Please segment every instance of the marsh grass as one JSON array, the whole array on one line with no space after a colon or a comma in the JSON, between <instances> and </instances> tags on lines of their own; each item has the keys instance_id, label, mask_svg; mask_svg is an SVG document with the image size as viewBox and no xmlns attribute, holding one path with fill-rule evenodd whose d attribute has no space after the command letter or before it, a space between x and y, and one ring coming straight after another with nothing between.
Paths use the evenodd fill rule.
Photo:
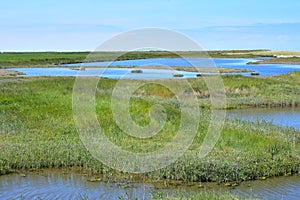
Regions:
<instances>
[{"instance_id":1,"label":"marsh grass","mask_svg":"<svg viewBox=\"0 0 300 200\"><path fill-rule=\"evenodd\" d=\"M0 67L8 67L19 66L26 67L30 66L39 65L50 67L54 65L57 65L69 63L78 63L86 61L86 62L101 61L124 60L135 59L158 58L162 58L166 57L168 58L179 57L175 53L169 52L152 52L147 51L145 52L4 52L0 54Z\"/></svg>"},{"instance_id":2,"label":"marsh grass","mask_svg":"<svg viewBox=\"0 0 300 200\"><path fill-rule=\"evenodd\" d=\"M246 198L238 197L234 196L228 192L224 192L220 193L205 191L200 191L195 194L189 195L188 195L180 193L170 194L172 195L167 195L161 192L157 192L151 195L150 199L153 200L235 200L244 199ZM125 197L120 197L121 200L124 199L130 199Z\"/></svg>"},{"instance_id":3,"label":"marsh grass","mask_svg":"<svg viewBox=\"0 0 300 200\"><path fill-rule=\"evenodd\" d=\"M92 157L81 142L75 128L72 113L72 94L74 78L57 78L8 78L0 81L0 174L5 174L14 171L28 169L72 167L79 167L89 170L93 174L103 174L109 177L119 175L128 176L106 166ZM201 119L198 132L188 152L176 162L169 166L160 170L142 175L147 178L161 180L169 179L174 180L197 182L203 181L230 182L237 182L256 179L263 177L277 176L299 172L299 158L295 150L299 145L299 131L275 126L265 122L258 122L226 121L222 134L213 151L203 159L199 159L197 155L198 149L204 139L210 120L210 105L205 94L206 87L202 79L195 80L189 80L199 98L208 102L201 111ZM111 94L117 80L101 79L96 94L96 109L100 125L104 127L105 133L110 140L125 149L135 152L148 152L156 150L172 139L176 133L180 119L179 103L169 90L155 84L145 86L136 91L131 99L130 111L133 119L137 124L144 125L149 123L148 112L152 104L159 103L164 105L168 116L166 124L160 133L148 140L137 139L123 133L114 121L110 105ZM289 82L281 82L275 78L266 79L236 76L223 78L231 105L238 107L246 105L264 105L273 97L273 102L278 103L283 102L287 105L297 95L299 74L291 74L295 77ZM251 104L246 100L257 97L261 97L259 104ZM274 88L283 93L279 95ZM289 90L296 91L290 95ZM285 75L279 78L287 79ZM280 89L280 85L286 89ZM282 95L287 98L282 99Z\"/></svg>"},{"instance_id":4,"label":"marsh grass","mask_svg":"<svg viewBox=\"0 0 300 200\"><path fill-rule=\"evenodd\" d=\"M265 53L264 51L248 50L236 50L234 51L211 51L207 52L195 51L182 51L178 52L156 51L144 51L122 52L2 52L0 55L0 68L7 67L28 67L37 65L42 66L49 67L62 64L71 63L77 63L87 61L87 62L100 61L125 60L135 59L158 58L177 58L181 56L186 57L208 57L208 56L220 58L220 57L231 58L236 57L241 58L258 57L260 52Z\"/></svg>"}]
</instances>

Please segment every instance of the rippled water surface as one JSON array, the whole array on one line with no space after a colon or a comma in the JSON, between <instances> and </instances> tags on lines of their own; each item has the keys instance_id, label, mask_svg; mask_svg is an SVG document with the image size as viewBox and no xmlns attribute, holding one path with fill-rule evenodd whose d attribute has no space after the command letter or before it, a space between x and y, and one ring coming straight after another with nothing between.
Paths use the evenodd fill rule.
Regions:
<instances>
[{"instance_id":1,"label":"rippled water surface","mask_svg":"<svg viewBox=\"0 0 300 200\"><path fill-rule=\"evenodd\" d=\"M289 127L293 127L299 130L300 130L300 108L251 108L247 109L243 109L231 110L227 111L227 114L229 118L233 118L238 119L255 122L256 121L265 121L270 122L277 125Z\"/></svg>"},{"instance_id":2,"label":"rippled water surface","mask_svg":"<svg viewBox=\"0 0 300 200\"><path fill-rule=\"evenodd\" d=\"M45 199L118 199L121 197L128 199L148 199L159 192L163 193L170 196L177 194L188 196L196 193L200 191L213 191L221 193L225 191L230 191L233 195L263 199L300 199L300 176L294 176L268 179L263 181L246 182L234 188L229 188L209 183L203 183L204 188L200 188L196 186L190 186L184 185L167 187L163 187L153 184L146 183L112 182L106 182L102 181L98 182L88 182L86 176L72 173L64 174L60 172L51 170L47 170L37 173L29 173L24 177L19 174L15 174L0 176L0 199L36 199L38 198Z\"/></svg>"}]
</instances>

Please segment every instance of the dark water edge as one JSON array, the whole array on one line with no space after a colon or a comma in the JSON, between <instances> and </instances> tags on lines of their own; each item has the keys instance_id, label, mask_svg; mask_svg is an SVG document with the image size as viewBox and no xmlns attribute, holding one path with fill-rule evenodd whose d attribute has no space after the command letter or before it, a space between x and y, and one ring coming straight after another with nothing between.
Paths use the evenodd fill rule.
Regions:
<instances>
[{"instance_id":1,"label":"dark water edge","mask_svg":"<svg viewBox=\"0 0 300 200\"><path fill-rule=\"evenodd\" d=\"M300 199L300 175L296 175L287 177L272 178L264 180L247 182L242 183L238 186L234 187L226 187L222 184L210 183L178 184L174 183L167 185L162 182L156 183L140 182L136 181L105 179L93 182L90 182L87 174L74 173L70 171L66 173L61 170L46 169L33 172L16 173L0 176L0 199L85 199L118 199L122 197L126 199L149 199L158 194L163 194L163 196L185 196L187 197L201 192L208 191L218 193L229 192L235 195L249 198L268 199Z\"/></svg>"}]
</instances>

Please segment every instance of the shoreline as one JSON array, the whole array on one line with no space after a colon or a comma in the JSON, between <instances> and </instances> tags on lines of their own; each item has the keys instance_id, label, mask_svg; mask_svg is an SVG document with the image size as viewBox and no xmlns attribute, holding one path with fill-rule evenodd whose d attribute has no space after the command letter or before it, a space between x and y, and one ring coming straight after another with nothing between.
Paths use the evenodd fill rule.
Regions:
<instances>
[{"instance_id":1,"label":"shoreline","mask_svg":"<svg viewBox=\"0 0 300 200\"><path fill-rule=\"evenodd\" d=\"M272 64L279 64L294 65L300 65L300 59L296 61L290 60L289 59L285 60L280 60L274 59L270 58L272 59L261 60L263 61L251 62L246 63L250 65L252 65L250 64L255 65Z\"/></svg>"},{"instance_id":2,"label":"shoreline","mask_svg":"<svg viewBox=\"0 0 300 200\"><path fill-rule=\"evenodd\" d=\"M6 175L17 174L22 177L26 177L29 173L38 174L50 173L61 174L69 174L80 175L84 176L85 181L90 182L109 182L124 181L130 183L156 184L158 185L154 185L159 188L174 186L179 187L185 186L201 188L208 187L212 188L213 187L233 188L241 185L254 183L259 181L263 181L269 179L280 179L286 177L300 177L300 172L286 174L281 176L265 177L260 177L256 179L243 181L239 181L233 180L235 181L221 182L208 182L202 181L198 182L192 181L174 180L170 179L157 179L150 177L145 177L139 174L132 174L128 175L124 174L117 174L109 175L105 174L93 173L90 169L86 169L82 167L73 166L75 167L69 166L71 167L44 168L36 168L16 170L9 173L0 175L0 177Z\"/></svg>"},{"instance_id":3,"label":"shoreline","mask_svg":"<svg viewBox=\"0 0 300 200\"><path fill-rule=\"evenodd\" d=\"M100 68L98 69L109 68L116 69L120 68L120 69L124 68L133 69L148 69L167 70L172 69L178 71L190 72L209 73L240 73L255 72L252 70L233 68L227 68L219 67L221 68L209 67L197 67L197 70L195 67L183 66L173 66L169 67L151 66L144 67L132 66L108 66L110 67L104 66L90 66L86 67L64 66L38 65L39 66L21 67L15 66L3 68L1 69L0 67L0 75L1 77L1 72L6 72L2 74L4 75L7 73L8 75L10 71L13 73L19 71L14 71L13 68L64 68L74 70L83 70L91 68L91 69ZM24 75L24 73L20 72L18 72L20 73L15 75Z\"/></svg>"},{"instance_id":4,"label":"shoreline","mask_svg":"<svg viewBox=\"0 0 300 200\"><path fill-rule=\"evenodd\" d=\"M25 73L14 70L1 69L0 67L0 77L15 77L19 75L25 75Z\"/></svg>"},{"instance_id":5,"label":"shoreline","mask_svg":"<svg viewBox=\"0 0 300 200\"><path fill-rule=\"evenodd\" d=\"M2 52L0 55L0 68L18 66L22 67L41 65L60 66L58 65L66 64L86 62L99 62L103 61L124 60L144 59L151 58L178 58L180 57L189 58L254 58L272 57L274 58L282 56L300 56L300 52L296 52L288 51L285 52L281 51L259 50L215 50L213 51L177 51L172 52L162 51L146 51L124 52Z\"/></svg>"}]
</instances>

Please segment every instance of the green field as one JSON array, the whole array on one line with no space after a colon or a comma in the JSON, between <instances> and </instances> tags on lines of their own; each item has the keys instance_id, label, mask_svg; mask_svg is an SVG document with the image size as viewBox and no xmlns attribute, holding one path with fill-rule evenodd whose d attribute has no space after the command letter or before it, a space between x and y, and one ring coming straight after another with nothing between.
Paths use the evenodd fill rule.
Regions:
<instances>
[{"instance_id":1,"label":"green field","mask_svg":"<svg viewBox=\"0 0 300 200\"><path fill-rule=\"evenodd\" d=\"M0 54L0 68L11 67L21 67L40 66L44 66L48 67L55 66L62 64L71 63L76 63L85 61L100 61L123 60L135 59L152 58L175 58L180 56L187 57L206 57L209 55L210 57L225 58L227 57L232 58L236 57L247 58L256 57L259 55L258 52L264 52L266 51L247 50L243 50L239 51L235 50L236 51L218 51L198 52L191 51L183 52L175 52L153 51L146 52L138 51L125 53L127 52L74 52L23 52L25 53L17 52L14 53L10 52L4 52ZM89 54L89 58L86 60L86 58Z\"/></svg>"},{"instance_id":2,"label":"green field","mask_svg":"<svg viewBox=\"0 0 300 200\"><path fill-rule=\"evenodd\" d=\"M0 79L0 149L0 174L4 174L18 170L29 169L71 167L78 167L89 170L93 174L103 174L109 176L127 176L108 167L93 158L83 146L75 129L72 112L72 95L74 78L44 78L8 77ZM300 161L297 155L299 147L299 132L292 129L278 127L265 122L258 122L254 123L238 121L226 121L222 134L215 147L208 157L200 160L197 156L198 149L202 142L210 121L210 107L209 96L202 78L188 80L197 93L201 109L201 119L198 132L188 152L175 163L163 169L142 175L152 180L173 180L198 182L200 181L237 182L275 176L289 175L300 171ZM110 106L111 93L118 80L100 79L96 97L96 106L97 114L100 124L104 129L108 138L116 144L125 149L135 152L147 152L157 150L173 138L176 133L180 119L180 111L178 107L178 103L170 91L155 84L151 84L139 89L131 99L131 111L132 117L139 125L146 125L149 121L149 116L146 115L151 105L158 102L166 107L167 122L161 132L154 137L144 141L125 134L119 129L113 118ZM300 72L287 75L267 78L260 78L236 76L224 76L224 82L228 98L228 108L248 106L283 106L300 105L299 90Z\"/></svg>"}]
</instances>

